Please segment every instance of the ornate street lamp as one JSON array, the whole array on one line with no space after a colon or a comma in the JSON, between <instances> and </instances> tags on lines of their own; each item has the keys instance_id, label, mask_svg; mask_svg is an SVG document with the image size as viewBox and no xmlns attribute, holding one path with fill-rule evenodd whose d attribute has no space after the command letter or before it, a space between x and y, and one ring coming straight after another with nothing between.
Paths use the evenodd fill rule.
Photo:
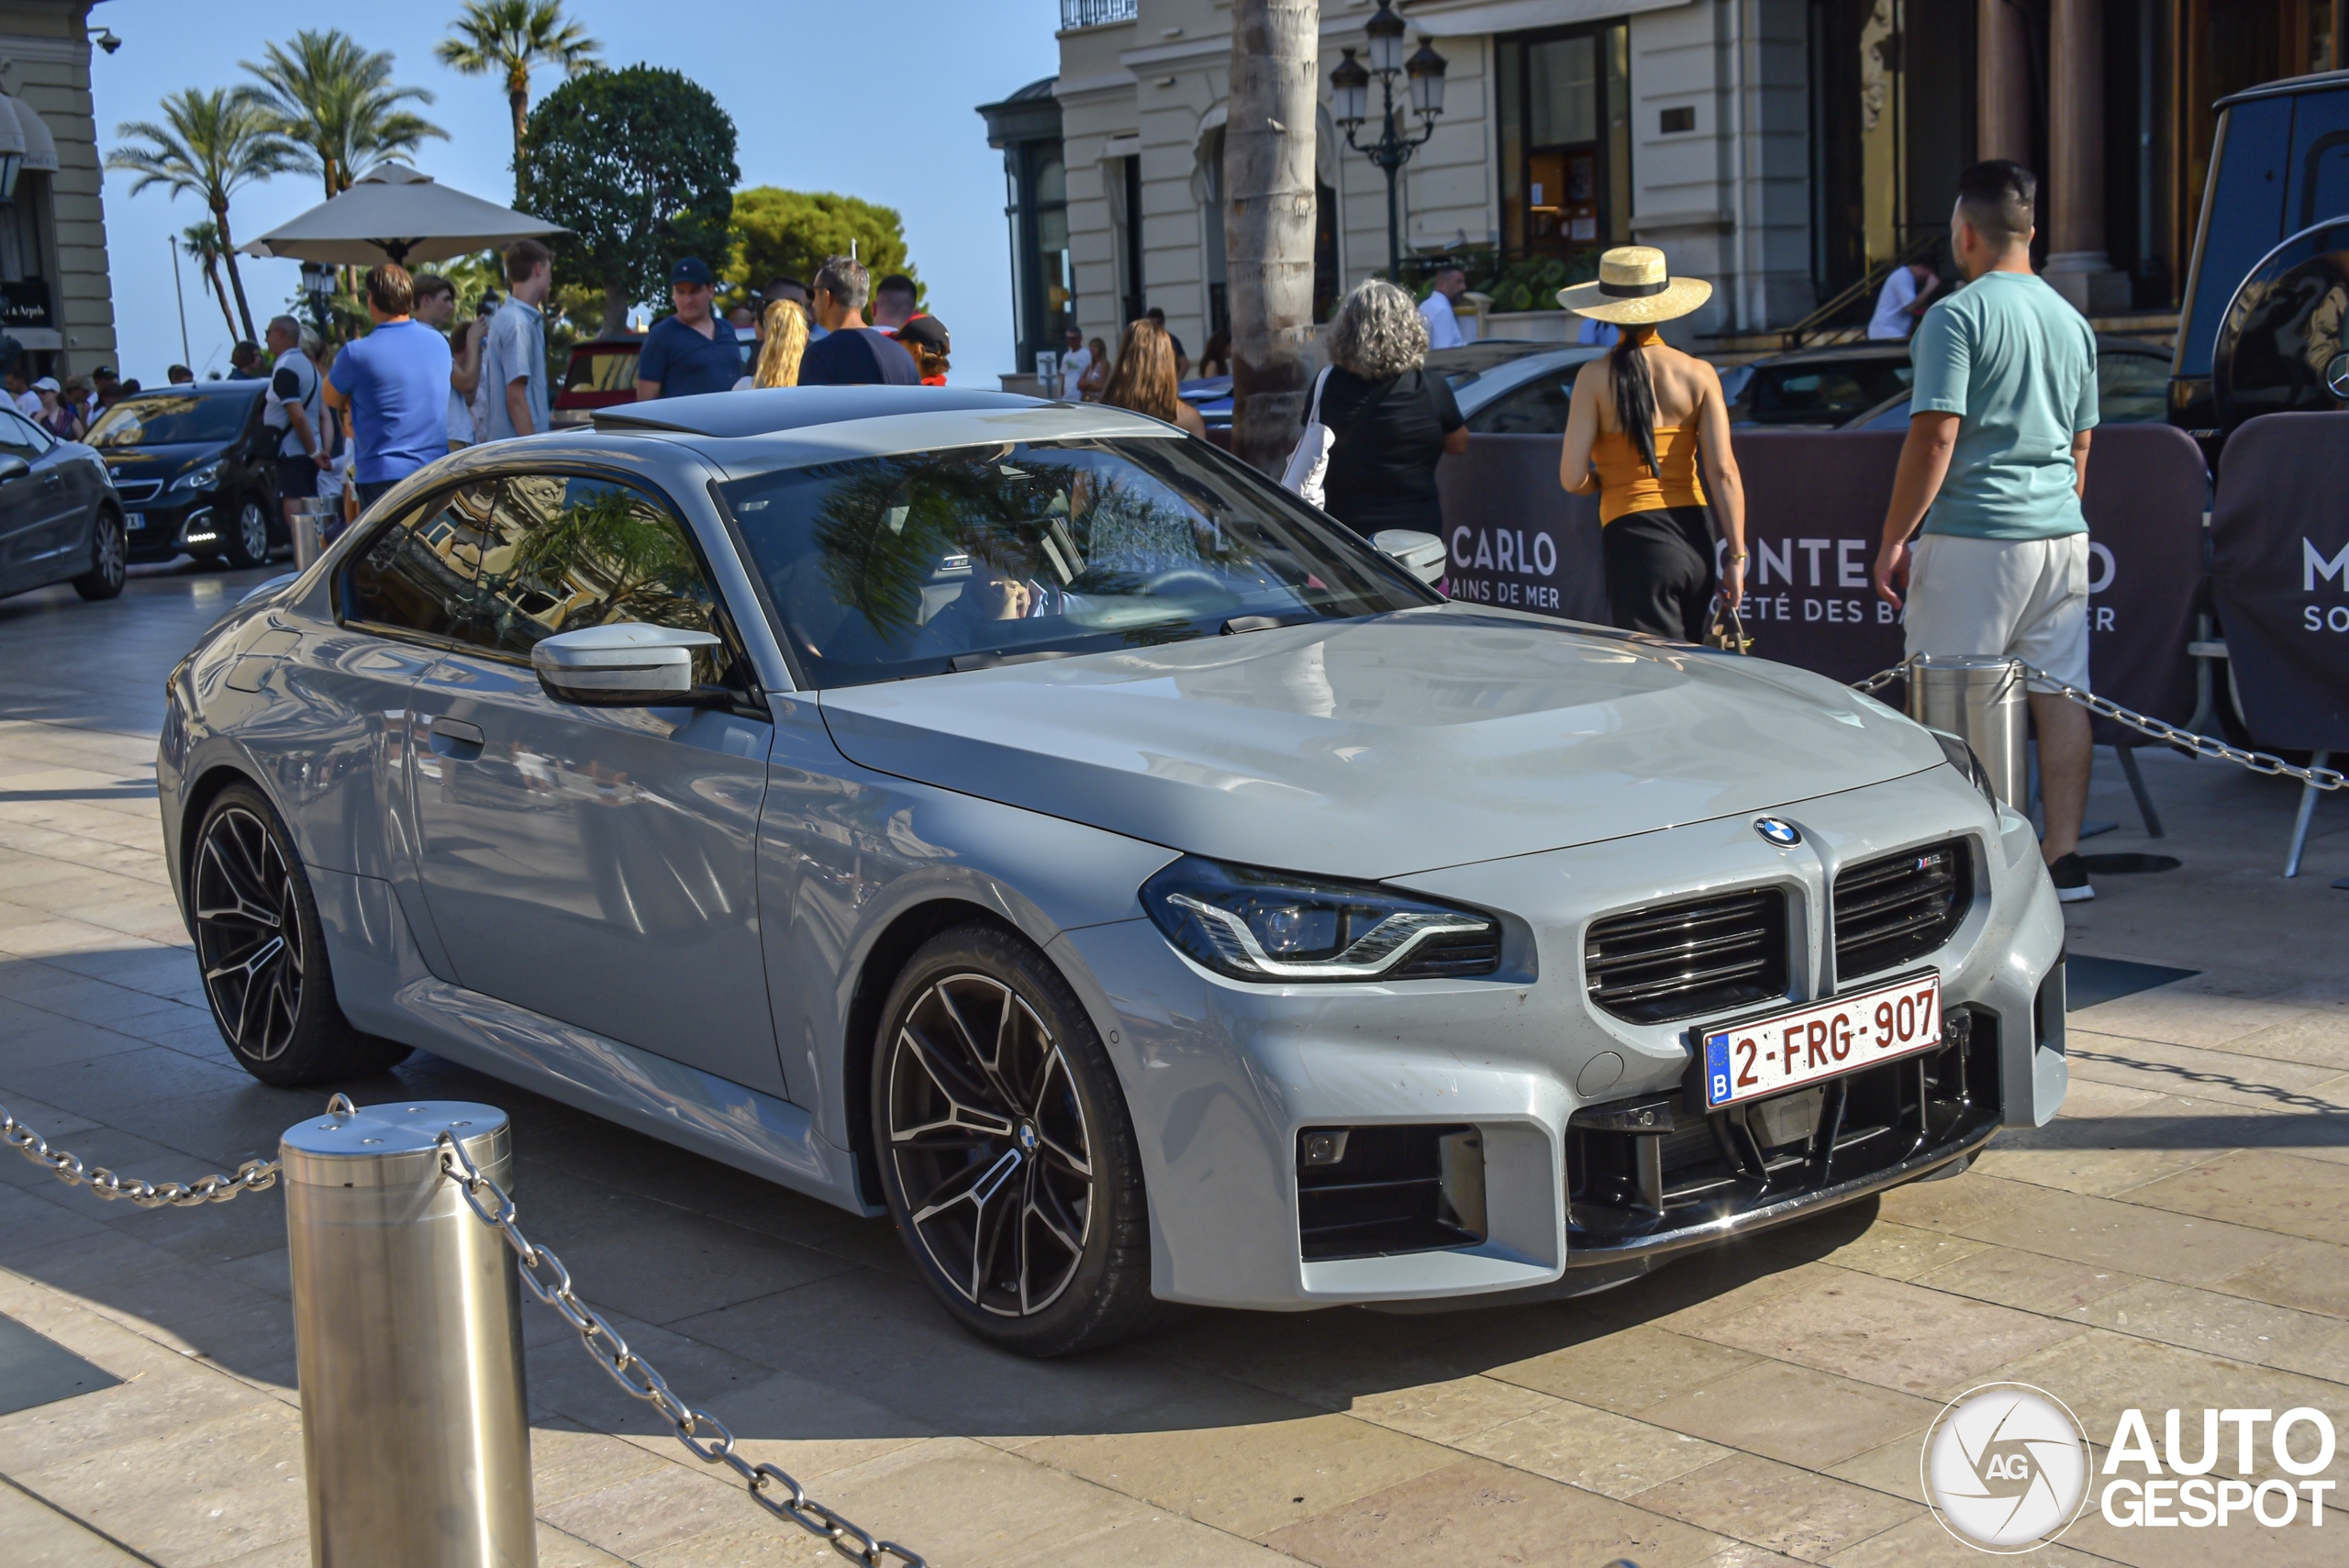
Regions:
<instances>
[{"instance_id":1,"label":"ornate street lamp","mask_svg":"<svg viewBox=\"0 0 2349 1568\"><path fill-rule=\"evenodd\" d=\"M1418 147L1431 139L1434 118L1442 112L1445 61L1424 38L1418 51L1404 60L1405 21L1391 9L1391 0L1379 0L1377 10L1365 25L1367 70L1350 47L1331 74L1333 120L1344 132L1347 147L1364 154L1384 172L1386 183L1390 280L1399 282L1400 242L1397 193L1397 175ZM1355 133L1367 120L1368 93L1373 75L1378 79L1382 101L1382 128L1377 140L1366 148L1356 141ZM1408 110L1421 117L1421 129L1415 137L1399 129L1394 85L1397 75L1408 77Z\"/></svg>"}]
</instances>

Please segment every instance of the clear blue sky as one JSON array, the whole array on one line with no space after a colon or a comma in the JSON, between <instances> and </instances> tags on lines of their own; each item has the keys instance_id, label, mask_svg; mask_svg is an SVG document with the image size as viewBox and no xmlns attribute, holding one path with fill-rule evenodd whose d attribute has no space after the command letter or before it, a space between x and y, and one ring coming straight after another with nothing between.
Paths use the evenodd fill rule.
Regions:
<instances>
[{"instance_id":1,"label":"clear blue sky","mask_svg":"<svg viewBox=\"0 0 2349 1568\"><path fill-rule=\"evenodd\" d=\"M899 209L931 309L954 333L954 382L991 386L1013 359L1008 252L1001 154L987 146L975 105L996 100L1056 68L1054 0L872 0L848 6L781 1L722 7L621 0L570 0L566 9L602 42L607 64L651 63L678 70L707 87L735 119L743 183L841 192ZM437 101L422 111L451 136L427 141L415 161L434 178L500 203L511 199L511 123L500 83L455 74L432 56L458 0L424 0L381 8L318 5L316 0L107 0L91 17L124 39L118 53L93 52L94 106L102 152L120 121L156 117L161 95L185 86L227 86L247 79L239 65L303 28L340 26L366 47L395 53L397 81L433 91ZM106 175L106 214L122 373L155 384L182 352L167 239L206 216L188 197L129 196L130 176ZM229 217L240 244L315 205L324 195L314 176L284 175L239 194ZM193 364L225 369L230 339L195 269L180 262ZM240 261L255 318L276 313L299 289L295 261ZM560 83L559 73L534 81L534 98Z\"/></svg>"}]
</instances>

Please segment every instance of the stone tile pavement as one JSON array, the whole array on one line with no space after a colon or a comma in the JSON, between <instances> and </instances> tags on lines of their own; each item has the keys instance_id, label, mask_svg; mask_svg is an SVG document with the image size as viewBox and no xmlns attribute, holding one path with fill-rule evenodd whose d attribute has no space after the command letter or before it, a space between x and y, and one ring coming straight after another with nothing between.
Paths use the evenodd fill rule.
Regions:
<instances>
[{"instance_id":1,"label":"stone tile pavement","mask_svg":"<svg viewBox=\"0 0 2349 1568\"><path fill-rule=\"evenodd\" d=\"M2349 1407L2349 897L2326 886L2349 869L2349 804L2326 800L2303 879L2277 878L2293 795L2273 781L2148 754L2181 872L2100 881L2099 901L2072 911L2072 951L2195 969L2195 977L2075 1013L2067 1114L2044 1130L2002 1135L1973 1172L1769 1235L1582 1302L1431 1316L1198 1314L1158 1336L1080 1362L1032 1363L992 1353L958 1333L922 1295L889 1231L420 1054L354 1097L484 1097L515 1115L522 1216L675 1386L830 1503L941 1564L1544 1563L1927 1565L1972 1560L1920 1505L1918 1440L1942 1402L1987 1379L2028 1380L2066 1399L2100 1442L2123 1409ZM0 603L0 1104L90 1162L157 1178L234 1168L319 1100L249 1081L217 1040L159 862L150 761L162 671L249 578L163 572L105 606L50 593ZM0 1309L114 1373L119 1385L0 1418L0 1535L9 1564L295 1564L308 1561L280 1197L271 1193L188 1213L106 1206L13 1157L0 1163ZM526 1303L541 1562L551 1567L835 1561L820 1543L771 1521L694 1461L586 1361L551 1314ZM2090 1511L2040 1562L2140 1564L2340 1562L2343 1529L2118 1530ZM2127 824L2090 850L2147 848L2114 771L2091 810Z\"/></svg>"}]
</instances>

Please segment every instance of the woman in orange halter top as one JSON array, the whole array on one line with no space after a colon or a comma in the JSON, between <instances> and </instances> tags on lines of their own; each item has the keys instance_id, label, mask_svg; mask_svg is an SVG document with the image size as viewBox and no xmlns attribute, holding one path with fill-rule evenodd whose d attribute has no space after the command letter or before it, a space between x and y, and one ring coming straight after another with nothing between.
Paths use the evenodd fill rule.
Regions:
<instances>
[{"instance_id":1,"label":"woman in orange halter top","mask_svg":"<svg viewBox=\"0 0 2349 1568\"><path fill-rule=\"evenodd\" d=\"M1622 337L1606 357L1584 365L1575 384L1562 454L1561 483L1570 493L1599 495L1606 580L1614 625L1685 642L1701 639L1717 593L1731 606L1742 602L1747 560L1742 488L1730 439L1726 401L1713 367L1663 342L1657 324L1693 312L1710 296L1711 285L1700 280L1669 278L1662 251L1634 245L1605 252L1597 282L1558 292L1562 307L1620 327ZM1717 571L1713 522L1725 544Z\"/></svg>"}]
</instances>

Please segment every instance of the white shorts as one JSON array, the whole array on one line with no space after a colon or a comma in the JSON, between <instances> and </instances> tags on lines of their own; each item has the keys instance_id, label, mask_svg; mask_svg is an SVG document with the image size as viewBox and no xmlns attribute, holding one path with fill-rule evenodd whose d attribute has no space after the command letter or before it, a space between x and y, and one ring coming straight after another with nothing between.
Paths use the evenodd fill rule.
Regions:
<instances>
[{"instance_id":1,"label":"white shorts","mask_svg":"<svg viewBox=\"0 0 2349 1568\"><path fill-rule=\"evenodd\" d=\"M2087 535L2081 533L2038 540L2000 540L1944 534L1923 534L1914 545L1904 617L1907 653L2020 658L2077 689L2089 690L2087 599L2089 558ZM2031 689L2049 693L2055 688L2034 679Z\"/></svg>"}]
</instances>

